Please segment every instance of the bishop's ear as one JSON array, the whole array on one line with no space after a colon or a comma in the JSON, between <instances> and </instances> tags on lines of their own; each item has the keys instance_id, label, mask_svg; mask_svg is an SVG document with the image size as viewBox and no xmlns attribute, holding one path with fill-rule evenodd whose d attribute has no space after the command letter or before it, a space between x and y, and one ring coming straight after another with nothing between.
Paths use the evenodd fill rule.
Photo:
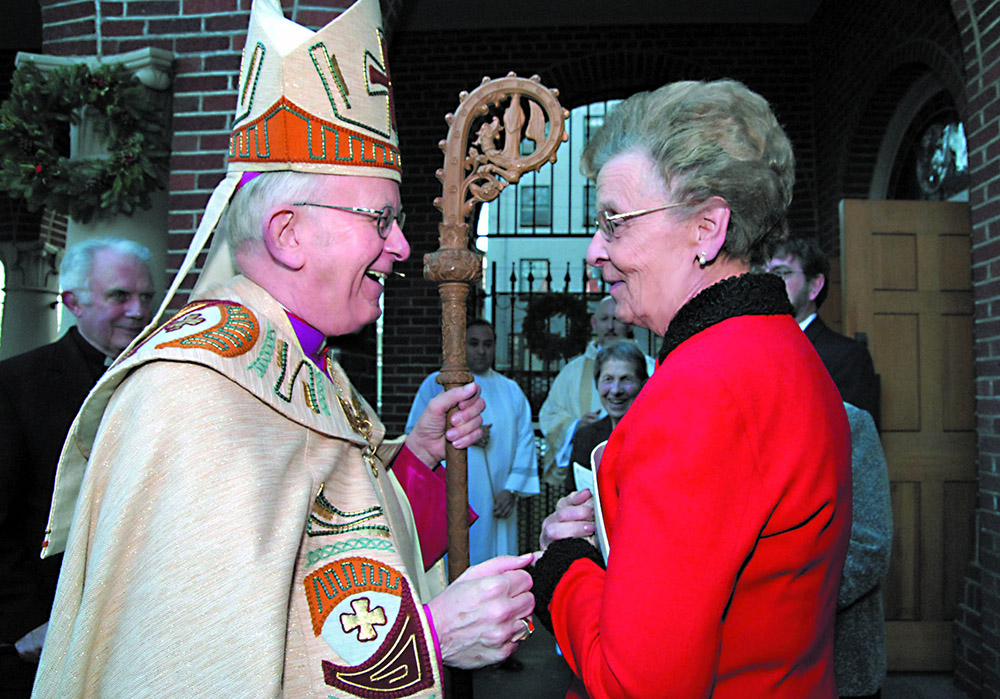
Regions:
<instances>
[{"instance_id":1,"label":"bishop's ear","mask_svg":"<svg viewBox=\"0 0 1000 699\"><path fill-rule=\"evenodd\" d=\"M300 269L305 263L305 251L302 234L299 228L304 216L301 212L286 206L280 206L274 208L266 217L263 224L263 239L265 247L272 258L281 265L291 269Z\"/></svg>"}]
</instances>

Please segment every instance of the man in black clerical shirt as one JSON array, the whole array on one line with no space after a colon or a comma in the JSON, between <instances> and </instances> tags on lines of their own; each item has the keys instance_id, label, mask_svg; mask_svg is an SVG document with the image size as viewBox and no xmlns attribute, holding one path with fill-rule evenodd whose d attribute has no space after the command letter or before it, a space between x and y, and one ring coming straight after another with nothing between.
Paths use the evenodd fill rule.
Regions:
<instances>
[{"instance_id":1,"label":"man in black clerical shirt","mask_svg":"<svg viewBox=\"0 0 1000 699\"><path fill-rule=\"evenodd\" d=\"M77 243L66 252L60 267L61 300L76 319L76 325L55 342L0 362L0 697L29 696L58 577L61 556L42 560L39 556L50 505L56 466L67 431L88 393L111 362L150 321L153 292L149 250L135 242L114 238L97 238Z\"/></svg>"}]
</instances>

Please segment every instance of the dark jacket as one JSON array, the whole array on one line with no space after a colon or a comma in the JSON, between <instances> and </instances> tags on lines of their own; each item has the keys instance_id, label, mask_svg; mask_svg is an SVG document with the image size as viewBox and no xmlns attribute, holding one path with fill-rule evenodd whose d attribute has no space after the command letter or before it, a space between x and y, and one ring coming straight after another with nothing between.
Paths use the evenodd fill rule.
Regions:
<instances>
[{"instance_id":1,"label":"dark jacket","mask_svg":"<svg viewBox=\"0 0 1000 699\"><path fill-rule=\"evenodd\" d=\"M74 327L59 340L0 362L0 642L13 642L48 619L58 577L61 555L42 561L39 556L50 505L56 466L68 430L84 399L103 371L102 355L82 338Z\"/></svg>"},{"instance_id":2,"label":"dark jacket","mask_svg":"<svg viewBox=\"0 0 1000 699\"><path fill-rule=\"evenodd\" d=\"M572 438L572 448L570 462L570 466L567 470L566 483L571 492L577 489L574 473L574 463L579 463L587 469L591 469L591 453L596 446L609 438L612 432L611 416L607 414L604 418L588 425L578 426Z\"/></svg>"},{"instance_id":3,"label":"dark jacket","mask_svg":"<svg viewBox=\"0 0 1000 699\"><path fill-rule=\"evenodd\" d=\"M805 334L812 343L839 390L843 401L854 405L868 412L873 418L877 427L880 427L880 389L870 353L862 343L833 331L818 316L805 328Z\"/></svg>"}]
</instances>

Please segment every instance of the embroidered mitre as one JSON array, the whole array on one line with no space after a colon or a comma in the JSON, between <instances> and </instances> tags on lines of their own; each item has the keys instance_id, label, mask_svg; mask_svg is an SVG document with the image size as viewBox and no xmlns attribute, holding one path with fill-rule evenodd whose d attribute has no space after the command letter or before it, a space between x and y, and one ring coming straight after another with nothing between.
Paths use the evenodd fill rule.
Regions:
<instances>
[{"instance_id":1,"label":"embroidered mitre","mask_svg":"<svg viewBox=\"0 0 1000 699\"><path fill-rule=\"evenodd\" d=\"M400 181L401 169L392 90L378 0L359 0L321 29L315 32L284 17L279 0L253 0L247 39L243 49L235 115L226 176L213 193L183 262L147 332L156 327L176 292L206 244L239 185L254 173L288 170L307 173L376 177ZM215 239L194 289L195 294L212 284L224 282L235 273L227 240Z\"/></svg>"},{"instance_id":2,"label":"embroidered mitre","mask_svg":"<svg viewBox=\"0 0 1000 699\"><path fill-rule=\"evenodd\" d=\"M229 171L292 170L317 173L384 177L399 180L401 171L391 82L386 61L386 47L377 0L360 0L316 33L285 18L278 0L254 0L241 66L237 105L229 155Z\"/></svg>"}]
</instances>

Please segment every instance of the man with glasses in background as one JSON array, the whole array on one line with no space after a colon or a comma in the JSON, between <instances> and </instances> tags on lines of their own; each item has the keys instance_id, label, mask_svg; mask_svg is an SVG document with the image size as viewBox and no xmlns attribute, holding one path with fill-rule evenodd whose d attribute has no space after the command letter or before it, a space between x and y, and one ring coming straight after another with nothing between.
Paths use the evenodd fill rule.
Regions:
<instances>
[{"instance_id":1,"label":"man with glasses in background","mask_svg":"<svg viewBox=\"0 0 1000 699\"><path fill-rule=\"evenodd\" d=\"M795 313L795 318L816 350L839 390L843 400L868 412L880 427L880 389L870 353L862 343L842 335L829 328L817 314L828 293L829 262L814 238L792 237L773 251L764 269L782 278Z\"/></svg>"}]
</instances>

